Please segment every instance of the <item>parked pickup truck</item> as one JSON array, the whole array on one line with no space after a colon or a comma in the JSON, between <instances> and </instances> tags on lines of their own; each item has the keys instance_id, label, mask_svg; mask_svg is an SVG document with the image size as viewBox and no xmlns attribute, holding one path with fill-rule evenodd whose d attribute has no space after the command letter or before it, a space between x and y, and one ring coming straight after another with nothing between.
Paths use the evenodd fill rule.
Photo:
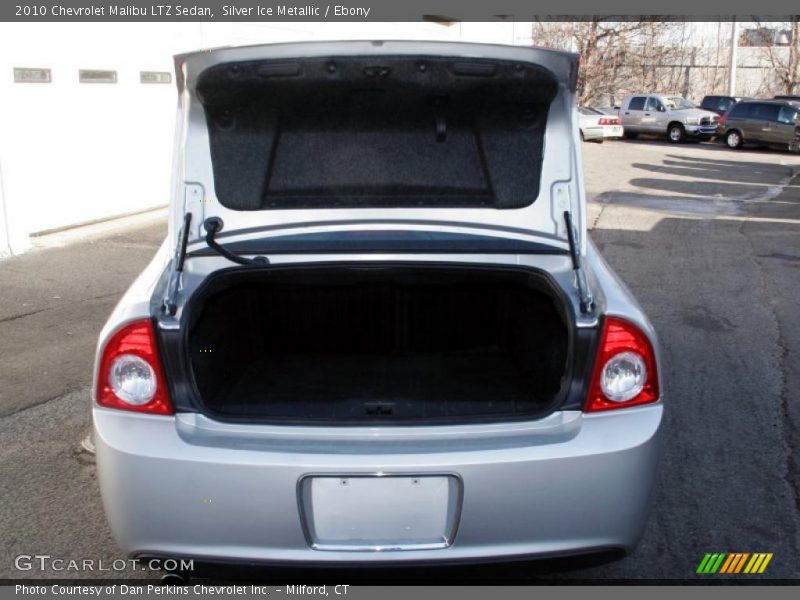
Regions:
<instances>
[{"instance_id":1,"label":"parked pickup truck","mask_svg":"<svg viewBox=\"0 0 800 600\"><path fill-rule=\"evenodd\" d=\"M693 104L684 98L677 96L644 93L626 96L623 100L619 113L627 138L635 138L640 134L665 135L672 143L682 143L688 139L709 140L716 135L719 116L713 112L696 108Z\"/></svg>"}]
</instances>

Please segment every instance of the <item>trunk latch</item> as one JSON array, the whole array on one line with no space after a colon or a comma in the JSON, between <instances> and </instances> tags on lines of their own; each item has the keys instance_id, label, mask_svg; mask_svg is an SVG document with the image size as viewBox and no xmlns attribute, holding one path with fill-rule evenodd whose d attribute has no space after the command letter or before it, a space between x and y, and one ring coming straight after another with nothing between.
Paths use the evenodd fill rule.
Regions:
<instances>
[{"instance_id":1,"label":"trunk latch","mask_svg":"<svg viewBox=\"0 0 800 600\"><path fill-rule=\"evenodd\" d=\"M365 76L369 78L383 78L390 74L390 68L386 66L366 66L363 70Z\"/></svg>"},{"instance_id":2,"label":"trunk latch","mask_svg":"<svg viewBox=\"0 0 800 600\"><path fill-rule=\"evenodd\" d=\"M364 404L366 414L372 416L390 416L394 414L394 403L392 402L371 401Z\"/></svg>"}]
</instances>

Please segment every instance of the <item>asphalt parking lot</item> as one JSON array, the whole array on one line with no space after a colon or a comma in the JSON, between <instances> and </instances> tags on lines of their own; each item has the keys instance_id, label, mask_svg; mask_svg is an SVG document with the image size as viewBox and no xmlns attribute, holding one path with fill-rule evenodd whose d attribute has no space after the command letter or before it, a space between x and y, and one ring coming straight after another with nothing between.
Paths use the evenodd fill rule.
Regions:
<instances>
[{"instance_id":1,"label":"asphalt parking lot","mask_svg":"<svg viewBox=\"0 0 800 600\"><path fill-rule=\"evenodd\" d=\"M534 578L691 579L705 552L772 552L775 556L763 578L800 578L800 339L800 156L764 151L731 151L714 144L671 145L665 142L641 140L583 144L592 236L610 264L632 289L655 324L665 355L665 385L668 407L663 456L655 505L644 539L635 553L619 560L589 559L493 566L476 569L434 569L397 575L373 572L370 577L403 580L529 580ZM102 513L92 457L79 449L79 441L89 430L89 390L95 338L113 305L162 240L165 226L160 222L56 248L42 249L0 262L0 479L4 493L0 509L0 578L39 577L38 571L16 571L13 558L21 554L111 560L119 557ZM47 575L64 577L117 576L114 572L83 573L50 571ZM349 576L336 574L337 584Z\"/></svg>"}]
</instances>

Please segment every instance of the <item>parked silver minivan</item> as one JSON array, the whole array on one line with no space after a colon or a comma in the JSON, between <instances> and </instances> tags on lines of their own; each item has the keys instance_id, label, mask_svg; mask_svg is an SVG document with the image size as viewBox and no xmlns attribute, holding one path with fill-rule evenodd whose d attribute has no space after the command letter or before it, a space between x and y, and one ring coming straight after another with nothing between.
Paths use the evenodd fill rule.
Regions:
<instances>
[{"instance_id":1,"label":"parked silver minivan","mask_svg":"<svg viewBox=\"0 0 800 600\"><path fill-rule=\"evenodd\" d=\"M589 237L575 101L578 55L548 50L474 44L366 41L267 45L206 51L176 57L178 112L168 238L122 299L100 335L96 358L93 414L100 488L112 532L126 555L270 563L398 563L562 555L608 549L633 550L646 522L656 474L663 396L658 344L651 324L630 293L601 257Z\"/></svg>"},{"instance_id":2,"label":"parked silver minivan","mask_svg":"<svg viewBox=\"0 0 800 600\"><path fill-rule=\"evenodd\" d=\"M626 137L635 138L641 134L665 136L673 143L682 143L688 139L709 140L715 136L719 117L716 113L696 108L691 102L679 96L652 94L635 94L624 97L619 113L624 127Z\"/></svg>"}]
</instances>

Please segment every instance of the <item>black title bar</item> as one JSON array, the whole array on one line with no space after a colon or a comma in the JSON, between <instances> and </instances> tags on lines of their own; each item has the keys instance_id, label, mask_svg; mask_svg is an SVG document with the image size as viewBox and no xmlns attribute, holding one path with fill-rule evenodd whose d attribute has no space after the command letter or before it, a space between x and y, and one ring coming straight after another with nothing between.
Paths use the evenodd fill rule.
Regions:
<instances>
[{"instance_id":1,"label":"black title bar","mask_svg":"<svg viewBox=\"0 0 800 600\"><path fill-rule=\"evenodd\" d=\"M798 0L761 0L756 4L749 0L671 0L666 6L663 2L635 0L498 0L347 0L336 2L310 0L296 3L265 0L203 0L171 2L144 0L131 0L124 2L101 0L33 0L29 2L0 2L0 21L51 22L133 22L137 21L168 22L215 21L219 22L356 21L429 21L446 25L454 21L495 21L568 20L585 19L598 14L617 20L646 17L668 18L701 21L716 21L734 19L749 20L757 16L762 20L785 20L798 12Z\"/></svg>"}]
</instances>

